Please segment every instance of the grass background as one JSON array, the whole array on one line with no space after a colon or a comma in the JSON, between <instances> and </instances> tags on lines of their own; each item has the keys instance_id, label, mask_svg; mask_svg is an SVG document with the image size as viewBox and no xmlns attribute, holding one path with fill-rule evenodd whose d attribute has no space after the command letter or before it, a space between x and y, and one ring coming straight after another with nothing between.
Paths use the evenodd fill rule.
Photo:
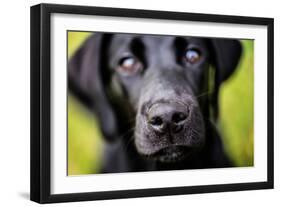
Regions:
<instances>
[{"instance_id":1,"label":"grass background","mask_svg":"<svg viewBox=\"0 0 281 207\"><path fill-rule=\"evenodd\" d=\"M227 153L237 166L252 166L254 158L253 122L254 118L253 109L254 91L254 67L253 63L254 40L241 40L243 47L243 55L236 71L221 87L219 99L220 107L220 119L217 126L222 136L225 149ZM93 114L82 106L75 98L70 95L68 97L68 175L74 175L91 174L96 173L100 169L102 158L102 152L104 144L98 124ZM68 58L70 58L88 36L93 33L87 32L68 32Z\"/></svg>"}]
</instances>

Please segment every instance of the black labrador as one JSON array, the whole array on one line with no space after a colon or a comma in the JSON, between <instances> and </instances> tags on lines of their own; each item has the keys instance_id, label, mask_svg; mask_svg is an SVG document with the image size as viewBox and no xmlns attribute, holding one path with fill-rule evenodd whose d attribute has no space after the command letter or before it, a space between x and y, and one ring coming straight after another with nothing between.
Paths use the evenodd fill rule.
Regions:
<instances>
[{"instance_id":1,"label":"black labrador","mask_svg":"<svg viewBox=\"0 0 281 207\"><path fill-rule=\"evenodd\" d=\"M233 166L224 152L221 140L211 121L216 119L218 115L218 95L221 84L234 72L241 55L242 50L240 42L232 39L202 38L174 36L98 33L94 33L82 46L69 61L68 70L68 86L71 92L76 96L97 115L102 132L107 142L104 154L104 165L102 169L103 173L108 172L113 173L120 172L211 168L226 167Z\"/></svg>"}]
</instances>

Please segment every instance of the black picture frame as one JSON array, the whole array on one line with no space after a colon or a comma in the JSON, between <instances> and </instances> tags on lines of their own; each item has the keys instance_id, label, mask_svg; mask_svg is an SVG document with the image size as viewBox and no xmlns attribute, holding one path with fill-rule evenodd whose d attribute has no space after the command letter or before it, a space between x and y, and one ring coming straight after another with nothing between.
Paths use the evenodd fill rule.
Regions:
<instances>
[{"instance_id":1,"label":"black picture frame","mask_svg":"<svg viewBox=\"0 0 281 207\"><path fill-rule=\"evenodd\" d=\"M140 197L203 193L245 190L264 189L268 189L273 188L273 179L274 175L273 164L273 123L274 117L273 98L274 94L273 81L273 39L274 19L268 18L202 14L143 10L112 8L48 4L40 4L31 7L31 35L30 39L31 45L31 108L31 150L30 199L35 202L42 203L81 201ZM228 23L248 25L262 25L267 27L267 73L268 77L267 86L267 91L268 95L267 100L267 111L268 115L267 120L267 181L259 182L195 186L175 187L113 191L99 192L81 192L70 194L51 194L51 164L50 153L51 145L50 141L51 119L51 82L50 61L51 55L50 34L51 32L50 17L52 13L93 15L119 17L146 18L152 19L171 20L188 21L212 23Z\"/></svg>"}]
</instances>

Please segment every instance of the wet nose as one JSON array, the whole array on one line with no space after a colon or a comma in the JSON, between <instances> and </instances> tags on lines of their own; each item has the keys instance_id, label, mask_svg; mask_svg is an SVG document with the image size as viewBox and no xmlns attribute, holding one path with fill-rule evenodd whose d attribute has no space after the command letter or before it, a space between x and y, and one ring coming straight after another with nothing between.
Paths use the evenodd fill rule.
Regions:
<instances>
[{"instance_id":1,"label":"wet nose","mask_svg":"<svg viewBox=\"0 0 281 207\"><path fill-rule=\"evenodd\" d=\"M175 103L159 103L161 104L156 104L151 107L148 113L147 119L148 123L155 132L164 133L168 133L169 129L171 133L176 133L181 132L186 122L188 117L189 111L188 107L184 105Z\"/></svg>"}]
</instances>

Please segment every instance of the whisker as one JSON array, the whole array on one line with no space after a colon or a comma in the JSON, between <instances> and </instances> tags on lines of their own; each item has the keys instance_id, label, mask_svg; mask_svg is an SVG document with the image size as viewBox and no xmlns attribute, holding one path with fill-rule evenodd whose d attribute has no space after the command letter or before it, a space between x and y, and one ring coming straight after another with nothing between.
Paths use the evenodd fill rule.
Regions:
<instances>
[{"instance_id":1,"label":"whisker","mask_svg":"<svg viewBox=\"0 0 281 207\"><path fill-rule=\"evenodd\" d=\"M117 137L122 138L124 137L130 133L134 130L135 130L135 127L132 127L130 128L122 134Z\"/></svg>"},{"instance_id":2,"label":"whisker","mask_svg":"<svg viewBox=\"0 0 281 207\"><path fill-rule=\"evenodd\" d=\"M135 122L135 117L134 117L130 119L128 119L127 118L126 123L130 124L134 124Z\"/></svg>"},{"instance_id":3,"label":"whisker","mask_svg":"<svg viewBox=\"0 0 281 207\"><path fill-rule=\"evenodd\" d=\"M123 144L123 149L126 153L127 150L128 152L129 146L134 140L134 135L132 135L127 141L125 147Z\"/></svg>"},{"instance_id":4,"label":"whisker","mask_svg":"<svg viewBox=\"0 0 281 207\"><path fill-rule=\"evenodd\" d=\"M194 97L197 98L201 97L207 95L208 95L212 93L212 91L208 91L204 92Z\"/></svg>"}]
</instances>

